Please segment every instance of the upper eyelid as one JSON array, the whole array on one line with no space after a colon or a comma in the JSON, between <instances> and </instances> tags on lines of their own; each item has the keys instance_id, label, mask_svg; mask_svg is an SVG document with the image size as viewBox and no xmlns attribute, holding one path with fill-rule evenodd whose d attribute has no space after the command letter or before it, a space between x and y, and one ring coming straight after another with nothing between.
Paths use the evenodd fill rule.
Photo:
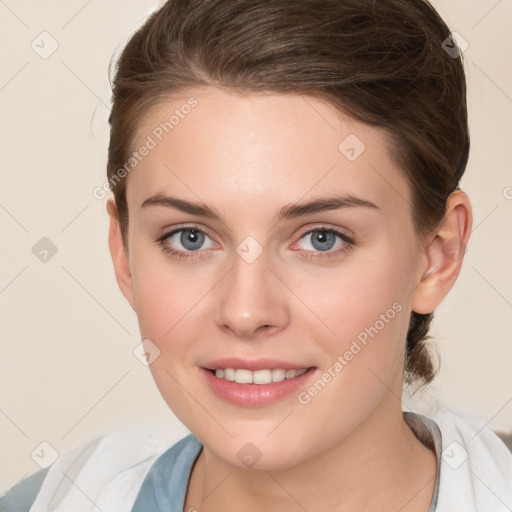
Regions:
<instances>
[{"instance_id":1,"label":"upper eyelid","mask_svg":"<svg viewBox=\"0 0 512 512\"><path fill-rule=\"evenodd\" d=\"M195 225L191 225L185 224L187 225L179 225L170 229L166 229L164 233L161 238L164 239L169 237L181 231L188 230L193 230L201 232L207 235L213 239L208 229L206 228Z\"/></svg>"},{"instance_id":2,"label":"upper eyelid","mask_svg":"<svg viewBox=\"0 0 512 512\"><path fill-rule=\"evenodd\" d=\"M323 230L328 231L332 231L337 232L351 238L352 237L351 235L346 233L348 230L344 228L337 227L331 226L326 223L327 224L318 224L318 225L306 228L303 230L300 236L302 236L309 233L313 231L321 231Z\"/></svg>"}]
</instances>

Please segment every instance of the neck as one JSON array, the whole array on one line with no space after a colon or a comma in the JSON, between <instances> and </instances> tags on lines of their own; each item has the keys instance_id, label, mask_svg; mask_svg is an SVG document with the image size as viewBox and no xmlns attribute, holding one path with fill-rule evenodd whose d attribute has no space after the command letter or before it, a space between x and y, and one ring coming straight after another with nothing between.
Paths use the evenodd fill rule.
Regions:
<instances>
[{"instance_id":1,"label":"neck","mask_svg":"<svg viewBox=\"0 0 512 512\"><path fill-rule=\"evenodd\" d=\"M330 510L342 512L352 512L364 510L399 510L403 512L427 512L431 503L435 484L436 470L436 455L423 445L416 437L403 418L401 403L391 394L347 437L325 451L315 455L290 468L275 470L244 469L228 464L204 447L192 471L185 504L185 510L196 510L200 512L215 512L225 510L228 503L235 503L246 512L266 510L296 511L301 508L311 512Z\"/></svg>"}]
</instances>

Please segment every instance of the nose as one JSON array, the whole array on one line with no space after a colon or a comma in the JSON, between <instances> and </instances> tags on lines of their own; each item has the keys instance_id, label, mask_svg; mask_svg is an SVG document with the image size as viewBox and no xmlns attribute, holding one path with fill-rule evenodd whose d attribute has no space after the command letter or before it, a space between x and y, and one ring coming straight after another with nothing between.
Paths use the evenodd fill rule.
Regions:
<instances>
[{"instance_id":1,"label":"nose","mask_svg":"<svg viewBox=\"0 0 512 512\"><path fill-rule=\"evenodd\" d=\"M286 327L290 320L288 307L286 302L287 298L286 290L277 278L274 271L269 268L267 259L264 254L250 264L235 254L233 268L223 280L216 304L216 321L221 329L241 339L250 340L262 335L271 335Z\"/></svg>"}]
</instances>

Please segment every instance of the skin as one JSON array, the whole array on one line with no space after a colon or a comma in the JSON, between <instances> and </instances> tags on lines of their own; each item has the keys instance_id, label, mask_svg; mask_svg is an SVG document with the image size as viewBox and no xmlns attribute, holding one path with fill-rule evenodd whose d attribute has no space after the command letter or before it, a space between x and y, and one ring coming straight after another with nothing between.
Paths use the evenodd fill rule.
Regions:
<instances>
[{"instance_id":1,"label":"skin","mask_svg":"<svg viewBox=\"0 0 512 512\"><path fill-rule=\"evenodd\" d=\"M411 310L424 314L433 311L451 289L459 273L472 222L469 198L460 190L449 196L446 214L436 231L421 238L411 221L411 192L406 178L390 157L387 133L341 114L330 104L310 96L267 94L236 94L208 86L159 103L137 129L139 144L192 95L199 103L129 174L127 185L129 223L127 251L123 245L114 201L109 201L110 247L119 286L137 315L143 340L149 338L161 353L149 367L162 396L177 416L205 446L192 470L184 510L223 511L228 503L236 503L247 512L263 510L354 511L368 510L427 511L432 498L436 472L436 455L419 442L403 419L401 402L405 343ZM402 309L308 404L300 404L296 392L268 406L252 408L230 404L215 395L199 376L199 367L212 359L235 356L249 359L271 357L317 368L303 389L307 389L347 350L360 332L372 325L397 302ZM347 207L276 222L282 207L334 195L351 194L376 204L377 208ZM189 257L179 259L165 252L155 240L185 223L206 231L205 248L187 252L177 236L164 242ZM157 193L209 205L219 213L221 220L212 220L164 206L140 207L144 201ZM335 228L356 240L351 249L341 239L324 254L312 245L311 230ZM352 163L337 147L351 133L365 143L366 150ZM248 235L254 238L262 249L260 257L248 264L235 250ZM255 466L247 467L236 455L250 441L262 454Z\"/></svg>"}]
</instances>

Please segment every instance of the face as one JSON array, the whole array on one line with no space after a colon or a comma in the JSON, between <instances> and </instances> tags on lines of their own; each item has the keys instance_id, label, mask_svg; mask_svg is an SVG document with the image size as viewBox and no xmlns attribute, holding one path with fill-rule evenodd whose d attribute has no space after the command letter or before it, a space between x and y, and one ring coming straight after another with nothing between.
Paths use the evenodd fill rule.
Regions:
<instances>
[{"instance_id":1,"label":"face","mask_svg":"<svg viewBox=\"0 0 512 512\"><path fill-rule=\"evenodd\" d=\"M139 127L137 146L150 148L126 179L129 216L128 246L130 278L125 294L138 316L141 333L152 360L150 368L161 394L178 418L218 457L241 468L256 457L259 467L286 468L320 453L359 433L372 417L385 422L386 415L400 408L405 343L411 309L411 294L426 266L410 212L411 193L405 177L391 160L386 133L340 114L332 105L309 96L266 94L236 95L213 88L194 90L159 105Z\"/></svg>"}]
</instances>

